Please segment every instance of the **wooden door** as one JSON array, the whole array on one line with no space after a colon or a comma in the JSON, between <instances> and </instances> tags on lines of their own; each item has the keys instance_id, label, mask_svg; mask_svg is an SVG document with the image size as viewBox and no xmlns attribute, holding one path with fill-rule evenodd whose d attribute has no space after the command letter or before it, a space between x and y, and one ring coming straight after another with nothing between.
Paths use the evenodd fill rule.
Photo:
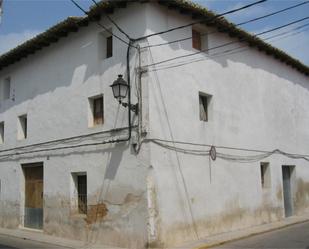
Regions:
<instances>
[{"instance_id":1,"label":"wooden door","mask_svg":"<svg viewBox=\"0 0 309 249\"><path fill-rule=\"evenodd\" d=\"M27 165L23 167L25 179L25 215L24 226L27 227L37 229L43 229L43 165L35 165Z\"/></svg>"}]
</instances>

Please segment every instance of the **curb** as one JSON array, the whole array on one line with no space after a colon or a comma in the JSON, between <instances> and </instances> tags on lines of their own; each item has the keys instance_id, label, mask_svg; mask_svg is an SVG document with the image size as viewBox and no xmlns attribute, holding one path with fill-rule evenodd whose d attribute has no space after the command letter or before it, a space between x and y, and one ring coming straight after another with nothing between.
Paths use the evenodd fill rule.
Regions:
<instances>
[{"instance_id":1,"label":"curb","mask_svg":"<svg viewBox=\"0 0 309 249\"><path fill-rule=\"evenodd\" d=\"M248 234L233 238L220 241L211 243L206 243L202 245L195 247L192 248L194 249L204 249L211 248L213 247L222 245L227 243L236 241L248 238L266 233L283 229L291 226L300 224L305 223L309 221L309 218L306 218L306 219L299 221L272 228L267 229L259 231L260 232L253 232Z\"/></svg>"}]
</instances>

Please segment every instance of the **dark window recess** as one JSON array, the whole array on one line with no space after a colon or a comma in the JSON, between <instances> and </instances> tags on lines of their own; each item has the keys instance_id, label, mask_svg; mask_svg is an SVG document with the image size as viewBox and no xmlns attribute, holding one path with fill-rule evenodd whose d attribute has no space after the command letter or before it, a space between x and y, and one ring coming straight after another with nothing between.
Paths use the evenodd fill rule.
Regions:
<instances>
[{"instance_id":1,"label":"dark window recess","mask_svg":"<svg viewBox=\"0 0 309 249\"><path fill-rule=\"evenodd\" d=\"M78 175L77 178L77 182L78 200L78 212L82 214L86 214L87 212L87 176L85 175Z\"/></svg>"},{"instance_id":2,"label":"dark window recess","mask_svg":"<svg viewBox=\"0 0 309 249\"><path fill-rule=\"evenodd\" d=\"M207 122L208 120L208 97L203 95L199 95L199 102L200 116L200 120Z\"/></svg>"},{"instance_id":3,"label":"dark window recess","mask_svg":"<svg viewBox=\"0 0 309 249\"><path fill-rule=\"evenodd\" d=\"M104 123L104 118L103 101L103 96L93 99L93 115L94 125L99 125Z\"/></svg>"},{"instance_id":4,"label":"dark window recess","mask_svg":"<svg viewBox=\"0 0 309 249\"><path fill-rule=\"evenodd\" d=\"M261 180L261 184L263 188L270 187L270 179L269 164L267 163L262 163L260 164Z\"/></svg>"},{"instance_id":5,"label":"dark window recess","mask_svg":"<svg viewBox=\"0 0 309 249\"><path fill-rule=\"evenodd\" d=\"M202 49L201 34L201 33L193 29L192 32L192 47L195 49L200 50Z\"/></svg>"},{"instance_id":6,"label":"dark window recess","mask_svg":"<svg viewBox=\"0 0 309 249\"><path fill-rule=\"evenodd\" d=\"M106 58L109 58L113 56L113 38L114 37L110 36L106 38Z\"/></svg>"},{"instance_id":7,"label":"dark window recess","mask_svg":"<svg viewBox=\"0 0 309 249\"><path fill-rule=\"evenodd\" d=\"M19 117L20 123L21 132L20 135L21 136L20 139L26 139L27 137L27 115L24 115Z\"/></svg>"},{"instance_id":8,"label":"dark window recess","mask_svg":"<svg viewBox=\"0 0 309 249\"><path fill-rule=\"evenodd\" d=\"M262 165L260 166L261 176L261 181L262 187L264 187L265 181L265 173L266 169L265 169L264 165Z\"/></svg>"}]
</instances>

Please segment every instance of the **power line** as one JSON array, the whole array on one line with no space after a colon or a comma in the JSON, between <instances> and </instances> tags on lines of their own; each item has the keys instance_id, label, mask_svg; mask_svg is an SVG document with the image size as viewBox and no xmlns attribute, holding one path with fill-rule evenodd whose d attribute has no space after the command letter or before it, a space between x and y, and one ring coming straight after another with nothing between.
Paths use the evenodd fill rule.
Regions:
<instances>
[{"instance_id":1,"label":"power line","mask_svg":"<svg viewBox=\"0 0 309 249\"><path fill-rule=\"evenodd\" d=\"M235 24L235 27L243 25L250 23L278 14L292 9L309 3L309 1L305 1L305 2L300 3L274 12L255 18L239 23ZM168 42L150 45L141 48L157 47L171 44L179 42L181 42L192 39L192 36L184 38L175 40ZM201 34L202 36L209 35L217 33L219 33L219 31L212 31L214 32L210 32L202 34ZM230 29L228 28L224 29L222 31Z\"/></svg>"},{"instance_id":2,"label":"power line","mask_svg":"<svg viewBox=\"0 0 309 249\"><path fill-rule=\"evenodd\" d=\"M248 45L243 45L238 47L222 51L211 55L207 55L207 58L201 58L193 59L188 61L184 61L168 65L150 70L148 71L156 71L168 69L178 67L192 63L202 61L206 59L212 58L216 58L223 55L228 55L243 52L249 50ZM275 41L281 40L287 38L291 36L294 36L306 31L307 29L302 30L294 33L292 31L298 30L309 25L309 23L307 23L307 24L299 26L291 30L284 32L262 39L264 41L268 40L285 35L291 33L290 35L285 36L280 39L276 39ZM238 50L242 48L246 48L241 50Z\"/></svg>"},{"instance_id":3,"label":"power line","mask_svg":"<svg viewBox=\"0 0 309 249\"><path fill-rule=\"evenodd\" d=\"M115 25L118 30L122 33L130 40L132 40L132 38L118 25L110 16L106 14L106 16L110 21L111 22ZM91 1L98 7L100 7L98 3L94 0Z\"/></svg>"},{"instance_id":4,"label":"power line","mask_svg":"<svg viewBox=\"0 0 309 249\"><path fill-rule=\"evenodd\" d=\"M116 35L112 32L106 27L100 23L98 22L95 23L102 28L107 32L122 42L129 46L133 46L131 45L129 45L131 44L120 37ZM88 12L83 9L75 0L70 0L75 6L81 10L84 14L88 16Z\"/></svg>"},{"instance_id":5,"label":"power line","mask_svg":"<svg viewBox=\"0 0 309 249\"><path fill-rule=\"evenodd\" d=\"M219 146L197 143L179 141L175 141L160 139L145 139L144 142L152 142L162 147L186 154L192 154L201 156L205 156L209 155L209 150L205 149L189 149L173 145L169 145L168 143L204 147L211 148L209 147L215 146L215 148L222 149L236 150L238 151L253 152L260 153L257 155L232 155L224 153L217 153L217 157L227 160L233 161L244 162L242 163L248 162L252 162L259 161L268 157L274 154L280 154L293 159L301 159L309 161L309 155L305 155L289 153L283 151L279 149L275 149L270 151L262 150L258 150L239 148L235 147Z\"/></svg>"},{"instance_id":6,"label":"power line","mask_svg":"<svg viewBox=\"0 0 309 249\"><path fill-rule=\"evenodd\" d=\"M178 56L168 59L160 61L150 64L143 66L145 67L149 67L161 64L178 59L192 56L206 52L210 51L211 50L220 48L233 44L241 42L248 40L248 38L244 38L237 41L233 41L226 43L213 47L201 50L201 51L196 52L184 55ZM281 29L294 24L298 23L307 19L309 19L309 16L301 19L299 19L297 20L278 27L267 30L251 36L250 39L255 37Z\"/></svg>"},{"instance_id":7,"label":"power line","mask_svg":"<svg viewBox=\"0 0 309 249\"><path fill-rule=\"evenodd\" d=\"M203 20L198 21L194 22L184 25L162 31L144 36L137 39L138 40L146 39L147 38L158 35L181 29L198 24L200 23L213 21L213 20L223 16L226 15L240 11L251 7L262 3L268 1L266 0L261 0L256 2L255 2L229 11L227 11L223 13L215 15L212 17L203 19Z\"/></svg>"}]
</instances>

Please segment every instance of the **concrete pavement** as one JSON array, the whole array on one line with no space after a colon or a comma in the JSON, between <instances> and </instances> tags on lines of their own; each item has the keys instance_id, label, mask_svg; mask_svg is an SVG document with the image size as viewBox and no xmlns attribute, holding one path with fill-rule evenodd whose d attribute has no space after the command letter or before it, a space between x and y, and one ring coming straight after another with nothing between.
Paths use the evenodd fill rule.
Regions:
<instances>
[{"instance_id":1,"label":"concrete pavement","mask_svg":"<svg viewBox=\"0 0 309 249\"><path fill-rule=\"evenodd\" d=\"M223 245L218 247L214 247L214 249L228 249L249 248L253 249L258 248L260 249L265 248L279 248L281 249L286 248L290 248L297 249L295 248L304 249L309 249L309 222L295 225L274 231L254 236L245 239L239 240L229 243Z\"/></svg>"},{"instance_id":2,"label":"concrete pavement","mask_svg":"<svg viewBox=\"0 0 309 249\"><path fill-rule=\"evenodd\" d=\"M67 249L67 247L59 246L58 246L51 244L34 241L21 238L18 238L5 235L0 235L0 249Z\"/></svg>"},{"instance_id":3,"label":"concrete pavement","mask_svg":"<svg viewBox=\"0 0 309 249\"><path fill-rule=\"evenodd\" d=\"M270 244L256 244L254 239L247 242L245 241L242 248L270 248L267 246L274 246L277 248L283 248L285 247L275 246L278 241L282 240L281 236L285 242L283 245L292 245L286 248L297 248L297 246L302 246L298 248L309 248L309 214L305 214L307 215L290 217L278 222L266 224L232 232L211 236L176 248L190 249L188 248L202 249L218 246L218 248L230 248L228 247L221 247L226 245L232 248L241 248L241 244L233 244L242 241L241 239L247 238L259 234L270 234L273 232L278 232L287 230L288 232L277 235L279 236L274 235L274 240L270 239ZM41 248L47 249L70 248L80 249L111 248L110 246L87 244L82 241L70 240L56 237L44 234L45 233L30 230L20 229L13 230L0 228L0 249L9 249L16 248L20 249ZM296 237L290 237L289 234L295 234L292 232L294 227L296 228L295 233ZM2 248L1 245L7 246ZM254 247L255 245L259 247Z\"/></svg>"},{"instance_id":4,"label":"concrete pavement","mask_svg":"<svg viewBox=\"0 0 309 249\"><path fill-rule=\"evenodd\" d=\"M253 236L259 234L275 231L282 228L291 226L296 224L300 224L309 221L309 213L299 216L293 216L289 217L277 222L260 225L244 229L211 236L204 238L199 239L201 240L195 241L178 247L176 248L189 249L187 248L202 249L218 246L222 244ZM308 236L309 238L309 233Z\"/></svg>"}]
</instances>

